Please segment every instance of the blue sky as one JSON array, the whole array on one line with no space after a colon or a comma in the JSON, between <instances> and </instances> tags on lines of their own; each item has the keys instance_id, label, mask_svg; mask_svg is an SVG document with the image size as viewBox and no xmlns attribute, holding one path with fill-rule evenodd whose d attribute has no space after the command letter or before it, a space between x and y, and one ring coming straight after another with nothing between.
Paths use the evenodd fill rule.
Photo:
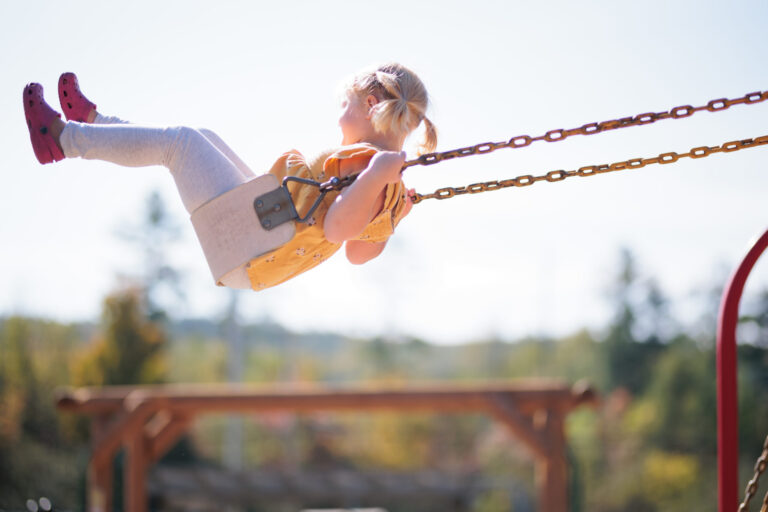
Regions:
<instances>
[{"instance_id":1,"label":"blue sky","mask_svg":"<svg viewBox=\"0 0 768 512\"><path fill-rule=\"evenodd\" d=\"M0 314L27 313L63 320L97 319L102 297L117 285L116 274L136 272L140 261L114 234L120 227L138 220L148 193L158 189L184 229L184 239L170 255L170 262L185 272L188 300L175 314L222 316L230 294L214 286L169 174L162 168L126 169L103 163L74 160L40 167L30 149L20 98L25 82L40 81L53 101L59 73L77 71L84 89L102 112L147 124L205 126L219 133L253 169L267 169L282 152L294 147L308 155L339 143L336 90L343 77L371 63L396 59L419 72L433 98L432 118L440 131L440 150L632 115L768 89L768 71L760 56L767 38L768 3L757 1L728 3L652 0L645 2L586 1L580 2L275 2L38 2L34 10L15 2L0 6L0 109L0 138L3 142L0 238ZM768 147L675 164L417 205L380 259L359 268L347 264L342 255L301 277L264 293L240 292L240 311L245 319L272 318L298 330L333 329L352 334L394 333L417 335L436 342L455 342L489 335L564 334L581 327L603 326L612 308L604 299L623 246L635 251L642 274L654 276L676 305L675 313L693 322L698 308L691 292L720 283L746 250L749 240L768 227L766 202ZM767 134L768 102L678 120L454 161L407 171L406 182L423 193L445 186L649 156ZM747 288L752 293L768 284L768 273L759 265Z\"/></svg>"}]
</instances>

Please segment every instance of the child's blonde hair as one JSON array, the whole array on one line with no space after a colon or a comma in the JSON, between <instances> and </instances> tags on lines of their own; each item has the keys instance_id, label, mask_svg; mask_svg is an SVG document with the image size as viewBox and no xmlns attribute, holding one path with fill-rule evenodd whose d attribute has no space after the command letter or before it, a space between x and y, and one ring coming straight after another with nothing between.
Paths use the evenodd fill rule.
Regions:
<instances>
[{"instance_id":1,"label":"child's blonde hair","mask_svg":"<svg viewBox=\"0 0 768 512\"><path fill-rule=\"evenodd\" d=\"M437 143L437 134L435 126L425 115L429 100L425 86L415 73L406 67L396 63L388 63L377 67L365 70L353 76L345 90L362 95L374 95L378 100L371 121L377 132L410 133L423 121L425 129L424 138L418 148L418 155L435 151Z\"/></svg>"}]
</instances>

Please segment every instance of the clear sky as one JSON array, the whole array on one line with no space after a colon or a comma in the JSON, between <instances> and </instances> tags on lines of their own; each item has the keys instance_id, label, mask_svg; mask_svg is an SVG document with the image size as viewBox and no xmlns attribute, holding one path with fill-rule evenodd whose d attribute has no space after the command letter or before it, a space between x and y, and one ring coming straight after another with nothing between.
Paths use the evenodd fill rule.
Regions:
<instances>
[{"instance_id":1,"label":"clear sky","mask_svg":"<svg viewBox=\"0 0 768 512\"><path fill-rule=\"evenodd\" d=\"M100 111L143 123L207 127L219 133L253 168L267 170L275 158L291 147L308 154L340 143L336 87L345 76L371 63L396 59L419 72L432 96L431 116L440 131L439 150L585 124L768 89L768 73L763 56L767 41L768 2L751 0L733 3L700 1L390 2L215 2L138 0L131 2L4 2L0 8L0 139L3 145L0 236L0 314L26 313L62 320L98 319L102 297L117 285L116 274L136 272L140 261L114 234L121 226L137 222L149 192L158 189L184 228L184 240L170 255L170 263L185 271L188 299L177 315L222 317L230 294L214 286L170 176L163 168L124 169L107 163L75 160L40 167L31 151L20 96L27 81L41 82L55 105L58 74L74 70ZM330 329L352 334L395 332L441 342L469 340L488 335L564 334L579 328L604 325L611 310L604 293L616 270L621 246L635 251L642 274L656 277L683 317L693 291L721 283L743 254L750 239L768 227L768 147L596 177L417 204L381 257L359 268L347 264L343 255L292 281L266 292L241 292L240 312L248 320L269 317L297 330ZM768 134L768 102L677 120L465 159L407 171L406 182L423 193L445 186L649 156ZM747 286L753 292L768 285L768 272L760 270Z\"/></svg>"}]
</instances>

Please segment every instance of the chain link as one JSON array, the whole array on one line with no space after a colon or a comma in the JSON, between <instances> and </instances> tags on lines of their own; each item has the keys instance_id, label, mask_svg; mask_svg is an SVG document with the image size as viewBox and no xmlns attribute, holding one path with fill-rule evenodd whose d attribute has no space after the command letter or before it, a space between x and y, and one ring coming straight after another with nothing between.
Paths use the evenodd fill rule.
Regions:
<instances>
[{"instance_id":1,"label":"chain link","mask_svg":"<svg viewBox=\"0 0 768 512\"><path fill-rule=\"evenodd\" d=\"M458 187L447 187L441 188L430 194L415 193L412 197L414 204L427 199L448 199L459 195L472 194L512 187L525 187L541 181L556 182L575 176L584 177L629 169L638 169L653 164L659 164L664 165L676 162L682 158L703 158L715 153L736 151L747 148L768 144L768 134L754 139L747 139L727 142L719 146L710 147L706 146L696 147L685 153L667 152L651 158L637 158L606 164L585 166L575 170L553 170L543 175L535 176L528 174L509 179L499 181L495 180Z\"/></svg>"},{"instance_id":2,"label":"chain link","mask_svg":"<svg viewBox=\"0 0 768 512\"><path fill-rule=\"evenodd\" d=\"M318 188L319 192L323 194L327 193L331 191L339 191L346 187L351 185L358 178L359 174L352 174L342 178L338 178L334 177L329 180L325 182L321 183L313 182Z\"/></svg>"},{"instance_id":3,"label":"chain link","mask_svg":"<svg viewBox=\"0 0 768 512\"><path fill-rule=\"evenodd\" d=\"M417 165L432 165L445 160L492 152L502 148L522 148L539 141L558 142L575 135L590 135L616 129L653 123L663 119L677 119L689 117L698 112L703 111L716 112L725 110L736 104L753 104L768 100L768 91L747 93L739 98L732 99L722 98L711 100L705 105L697 107L685 105L675 107L663 112L650 112L628 117L600 122L588 123L576 128L551 130L537 137L532 137L528 135L521 135L513 137L507 141L497 142L487 142L443 152L425 154L413 160L405 162L403 169Z\"/></svg>"},{"instance_id":4,"label":"chain link","mask_svg":"<svg viewBox=\"0 0 768 512\"><path fill-rule=\"evenodd\" d=\"M748 483L746 488L744 501L739 506L738 512L747 512L751 501L757 492L759 478L764 473L766 468L768 465L768 436L763 445L763 449L762 453L756 462L754 469L754 476ZM766 512L768 509L768 492L763 501L761 512Z\"/></svg>"}]
</instances>

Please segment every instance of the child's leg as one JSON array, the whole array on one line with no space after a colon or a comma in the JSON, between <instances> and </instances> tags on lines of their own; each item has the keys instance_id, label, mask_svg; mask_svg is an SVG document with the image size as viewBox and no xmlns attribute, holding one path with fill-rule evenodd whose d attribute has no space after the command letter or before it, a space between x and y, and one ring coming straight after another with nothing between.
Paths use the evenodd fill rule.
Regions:
<instances>
[{"instance_id":1,"label":"child's leg","mask_svg":"<svg viewBox=\"0 0 768 512\"><path fill-rule=\"evenodd\" d=\"M119 118L115 116L105 116L97 112L96 111L93 124L130 124L130 122Z\"/></svg>"},{"instance_id":2,"label":"child's leg","mask_svg":"<svg viewBox=\"0 0 768 512\"><path fill-rule=\"evenodd\" d=\"M200 128L199 131L231 161L238 168L245 178L249 179L257 176L222 139L217 134L210 130L204 128Z\"/></svg>"},{"instance_id":3,"label":"child's leg","mask_svg":"<svg viewBox=\"0 0 768 512\"><path fill-rule=\"evenodd\" d=\"M60 75L58 88L61 107L67 116L67 120L72 120L97 124L130 124L129 122L114 116L105 116L98 112L96 105L85 96L80 88L77 76L71 72L67 72ZM208 129L199 129L200 132L239 169L245 178L251 178L256 176L248 167L223 141L218 135Z\"/></svg>"},{"instance_id":4,"label":"child's leg","mask_svg":"<svg viewBox=\"0 0 768 512\"><path fill-rule=\"evenodd\" d=\"M190 214L211 199L247 181L240 169L206 137L197 130L185 127L156 128L125 124L102 124L96 125L73 122L68 122L61 133L60 144L66 156L107 161L129 167L160 165L167 167L171 172L185 207Z\"/></svg>"},{"instance_id":5,"label":"child's leg","mask_svg":"<svg viewBox=\"0 0 768 512\"><path fill-rule=\"evenodd\" d=\"M203 135L238 168L245 178L250 178L255 177L255 174L225 142L214 132L205 128L199 128L198 131ZM105 116L96 112L93 124L130 124L130 122L115 116Z\"/></svg>"}]
</instances>

